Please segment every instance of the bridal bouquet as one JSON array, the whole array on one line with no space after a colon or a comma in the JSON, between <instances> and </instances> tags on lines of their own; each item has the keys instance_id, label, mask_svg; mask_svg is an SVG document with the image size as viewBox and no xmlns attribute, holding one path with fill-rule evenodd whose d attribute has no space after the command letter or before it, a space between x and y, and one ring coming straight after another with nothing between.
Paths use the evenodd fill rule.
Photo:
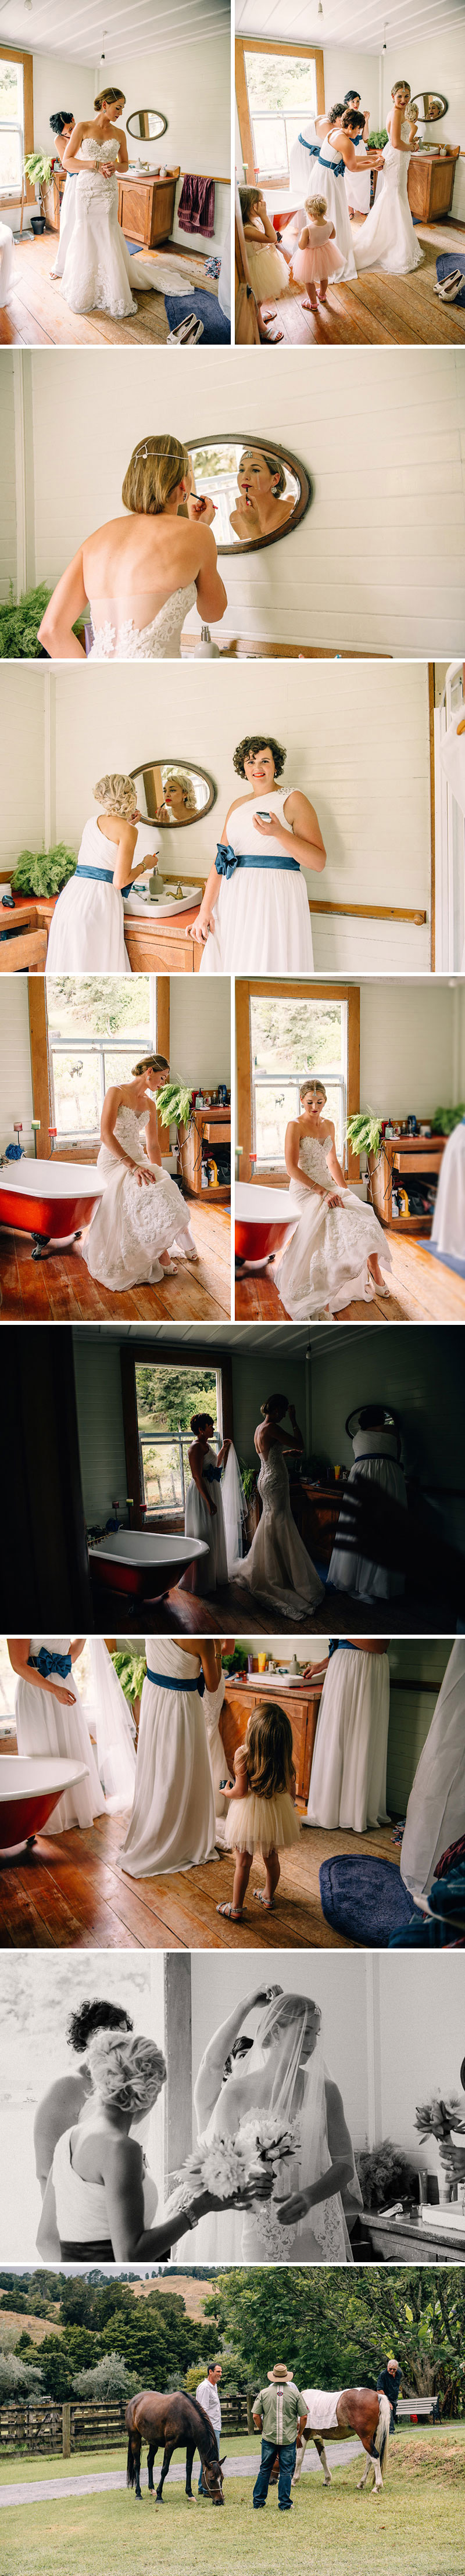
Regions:
<instances>
[{"instance_id":1,"label":"bridal bouquet","mask_svg":"<svg viewBox=\"0 0 465 2576\"><path fill-rule=\"evenodd\" d=\"M178 2210L205 2193L220 2201L228 2202L252 2199L266 2171L274 2175L283 2161L297 2154L299 2142L296 2132L277 2117L271 2117L240 2124L235 2137L218 2135L209 2140L201 2136L180 2170L175 2195L169 2206Z\"/></svg>"},{"instance_id":2,"label":"bridal bouquet","mask_svg":"<svg viewBox=\"0 0 465 2576\"><path fill-rule=\"evenodd\" d=\"M425 2141L430 2137L435 2138L441 2146L449 2141L453 2132L465 2133L465 2109L458 2096L450 2095L444 2098L432 2095L424 2105L417 2106L416 2115L416 2126L421 2140Z\"/></svg>"}]
</instances>

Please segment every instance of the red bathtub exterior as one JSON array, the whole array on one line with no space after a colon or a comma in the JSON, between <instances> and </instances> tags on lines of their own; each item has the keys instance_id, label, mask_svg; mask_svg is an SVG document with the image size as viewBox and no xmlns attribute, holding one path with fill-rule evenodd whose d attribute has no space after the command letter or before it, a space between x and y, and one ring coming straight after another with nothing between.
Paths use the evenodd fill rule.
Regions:
<instances>
[{"instance_id":1,"label":"red bathtub exterior","mask_svg":"<svg viewBox=\"0 0 465 2576\"><path fill-rule=\"evenodd\" d=\"M100 1200L102 1190L96 1190L95 1196L73 1198L70 1194L62 1197L29 1195L25 1190L2 1190L0 1174L0 1224L16 1230L27 1232L48 1241L66 1238L89 1223L95 1206Z\"/></svg>"}]
</instances>

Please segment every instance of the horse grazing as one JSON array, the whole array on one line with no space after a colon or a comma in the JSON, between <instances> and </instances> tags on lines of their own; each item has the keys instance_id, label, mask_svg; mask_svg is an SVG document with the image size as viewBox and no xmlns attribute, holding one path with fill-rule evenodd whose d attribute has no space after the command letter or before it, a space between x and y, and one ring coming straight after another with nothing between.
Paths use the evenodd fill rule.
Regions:
<instances>
[{"instance_id":1,"label":"horse grazing","mask_svg":"<svg viewBox=\"0 0 465 2576\"><path fill-rule=\"evenodd\" d=\"M305 2429L297 2444L296 2465L292 2484L298 2484L304 2462L306 2441L313 2440L324 2472L324 2484L330 2486L332 2481L325 2450L325 2440L345 2440L351 2433L357 2435L368 2455L368 2466L358 2484L359 2490L367 2485L371 2464L375 2470L373 2494L378 2495L383 2489L382 2469L386 2467L391 2418L389 2401L385 2393L362 2388L342 2390L336 2401L328 2397L326 2422L322 2392L302 2390L309 2410Z\"/></svg>"},{"instance_id":2,"label":"horse grazing","mask_svg":"<svg viewBox=\"0 0 465 2576\"><path fill-rule=\"evenodd\" d=\"M213 2504L224 2506L223 2483L224 2458L220 2462L216 2441L209 2418L197 2400L179 2391L168 2395L157 2392L145 2391L129 2400L125 2413L125 2425L128 2432L127 2485L135 2488L136 2499L141 2500L140 2474L142 2442L148 2440L148 2491L159 2501L163 2501L163 2486L175 2447L186 2445L186 2496L192 2500L192 2467L196 2447L199 2451L202 2467L204 2488ZM157 2450L163 2441L164 2453L158 2487L154 2490L153 2465Z\"/></svg>"}]
</instances>

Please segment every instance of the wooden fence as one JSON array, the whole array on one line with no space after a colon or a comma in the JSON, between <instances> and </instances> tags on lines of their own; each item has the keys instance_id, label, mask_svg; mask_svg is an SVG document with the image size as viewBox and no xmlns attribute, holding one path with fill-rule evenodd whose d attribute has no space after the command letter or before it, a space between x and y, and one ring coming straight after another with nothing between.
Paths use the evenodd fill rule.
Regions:
<instances>
[{"instance_id":1,"label":"wooden fence","mask_svg":"<svg viewBox=\"0 0 465 2576\"><path fill-rule=\"evenodd\" d=\"M73 2452L89 2449L105 2449L120 2445L125 2438L125 2411L126 2399L108 2401L73 2401L64 2405L52 2399L38 2399L29 2403L14 2401L0 2407L0 2452L52 2453L57 2451L67 2457ZM221 2400L223 2433L247 2432L247 2402L244 2394L228 2394Z\"/></svg>"}]
</instances>

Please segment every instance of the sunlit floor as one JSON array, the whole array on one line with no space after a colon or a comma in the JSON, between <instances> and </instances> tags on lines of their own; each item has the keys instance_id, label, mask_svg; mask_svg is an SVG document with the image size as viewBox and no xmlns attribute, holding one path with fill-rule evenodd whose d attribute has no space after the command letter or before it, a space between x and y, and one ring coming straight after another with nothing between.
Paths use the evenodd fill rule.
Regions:
<instances>
[{"instance_id":1,"label":"sunlit floor","mask_svg":"<svg viewBox=\"0 0 465 2576\"><path fill-rule=\"evenodd\" d=\"M444 306L435 294L436 258L441 252L464 253L465 231L446 220L431 226L416 225L416 235L424 255L421 266L407 276L393 277L374 270L342 285L330 281L326 307L319 307L317 314L301 310L305 288L292 284L275 307L284 342L332 345L349 343L380 344L463 345L465 338L465 306ZM353 236L363 232L363 216L353 217Z\"/></svg>"},{"instance_id":2,"label":"sunlit floor","mask_svg":"<svg viewBox=\"0 0 465 2576\"><path fill-rule=\"evenodd\" d=\"M390 1296L384 1298L375 1292L374 1300L367 1305L361 1299L340 1310L335 1322L392 1323L398 1321L464 1322L465 1316L465 1279L430 1254L427 1241L387 1228L382 1231L392 1258L392 1271L385 1274ZM280 1299L274 1277L274 1268L272 1262L263 1273L235 1277L235 1315L237 1321L286 1321L286 1311Z\"/></svg>"},{"instance_id":3,"label":"sunlit floor","mask_svg":"<svg viewBox=\"0 0 465 2576\"><path fill-rule=\"evenodd\" d=\"M231 1305L230 1260L230 1208L211 1205L206 1196L189 1200L189 1217L199 1258L197 1265L173 1253L177 1273L156 1286L143 1285L126 1291L109 1291L93 1280L77 1246L51 1253L39 1261L32 1260L32 1241L26 1234L0 1230L0 1276L3 1320L40 1321L130 1320L191 1322L230 1320Z\"/></svg>"},{"instance_id":4,"label":"sunlit floor","mask_svg":"<svg viewBox=\"0 0 465 2576\"><path fill-rule=\"evenodd\" d=\"M167 343L169 326L163 292L136 292L137 313L118 321L106 313L74 314L62 295L60 281L52 282L50 274L57 252L58 235L49 231L35 238L25 232L21 242L15 244L13 289L6 306L0 308L0 346L125 344L146 346ZM186 296L193 278L197 287L218 299L218 282L205 275L205 262L210 252L207 240L202 254L185 249L176 243L165 243L158 252L147 254L153 260L155 289L157 260L179 258L186 267Z\"/></svg>"},{"instance_id":5,"label":"sunlit floor","mask_svg":"<svg viewBox=\"0 0 465 2576\"><path fill-rule=\"evenodd\" d=\"M227 1949L347 1948L355 1945L339 1939L323 1917L319 1888L319 1869L323 1861L344 1853L387 1859L399 1866L399 1847L393 1844L391 1826L361 1835L303 1829L299 1843L281 1857L281 1877L274 1910L270 1914L255 1900L254 1889L264 1885L262 1863L253 1862L243 1921L234 1923L216 1913L217 1904L232 1898L233 1862L229 1853L193 1870L134 1881L117 1868L117 1857L125 1838L127 1819L102 1816L85 1832L76 1828L54 1838L52 1832L39 1838L25 1859L0 1863L0 1947L138 1947L160 1949L218 1948Z\"/></svg>"}]
</instances>

